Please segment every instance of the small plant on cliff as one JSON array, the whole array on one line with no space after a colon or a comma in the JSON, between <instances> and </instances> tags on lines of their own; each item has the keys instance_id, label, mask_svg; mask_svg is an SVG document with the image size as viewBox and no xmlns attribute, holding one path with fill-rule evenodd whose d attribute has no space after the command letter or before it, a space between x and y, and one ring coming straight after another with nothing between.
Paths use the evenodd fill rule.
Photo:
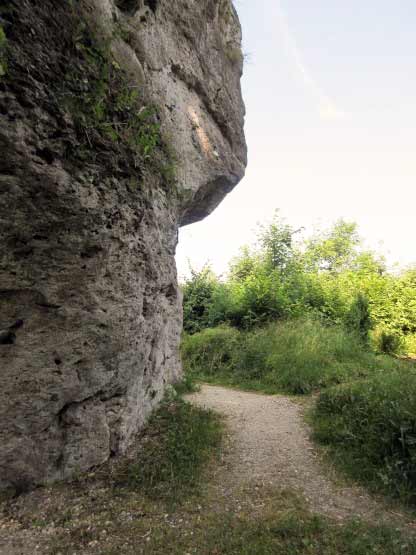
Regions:
<instances>
[{"instance_id":1,"label":"small plant on cliff","mask_svg":"<svg viewBox=\"0 0 416 555\"><path fill-rule=\"evenodd\" d=\"M244 56L241 49L239 45L232 44L228 44L226 47L226 53L227 57L233 65L236 64L242 63L244 59Z\"/></svg>"},{"instance_id":2,"label":"small plant on cliff","mask_svg":"<svg viewBox=\"0 0 416 555\"><path fill-rule=\"evenodd\" d=\"M173 182L174 178L173 164L170 152L162 136L160 119L157 108L148 102L143 89L131 82L125 72L111 54L110 43L97 38L85 22L80 21L76 27L73 38L73 63L66 75L62 96L65 107L72 115L81 144L76 154L86 159L96 158L103 149L124 166L128 163L132 167L140 171L144 166L149 165L158 172L164 182Z\"/></svg>"},{"instance_id":3,"label":"small plant on cliff","mask_svg":"<svg viewBox=\"0 0 416 555\"><path fill-rule=\"evenodd\" d=\"M74 47L77 54L78 62L67 74L67 84L70 92L65 95L66 104L73 115L78 129L88 143L99 141L123 142L143 157L150 156L161 142L160 129L155 108L144 105L139 91L130 84L118 63L112 59L108 45L100 45L90 32L86 25L81 25L74 39Z\"/></svg>"},{"instance_id":4,"label":"small plant on cliff","mask_svg":"<svg viewBox=\"0 0 416 555\"><path fill-rule=\"evenodd\" d=\"M160 128L160 124L158 121L157 111L155 107L151 106L149 107L143 107L135 116L133 124L135 126L132 130L132 144L137 147L144 157L149 157L155 150L161 141Z\"/></svg>"},{"instance_id":5,"label":"small plant on cliff","mask_svg":"<svg viewBox=\"0 0 416 555\"><path fill-rule=\"evenodd\" d=\"M5 32L3 26L0 25L0 79L6 75L7 71L7 40Z\"/></svg>"}]
</instances>

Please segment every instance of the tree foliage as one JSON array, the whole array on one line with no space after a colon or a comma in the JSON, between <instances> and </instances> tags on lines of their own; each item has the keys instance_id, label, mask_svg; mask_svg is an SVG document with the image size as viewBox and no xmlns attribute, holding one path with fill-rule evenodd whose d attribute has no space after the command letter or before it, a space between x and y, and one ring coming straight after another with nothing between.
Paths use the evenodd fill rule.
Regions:
<instances>
[{"instance_id":1,"label":"tree foliage","mask_svg":"<svg viewBox=\"0 0 416 555\"><path fill-rule=\"evenodd\" d=\"M201 272L192 271L190 278L183 284L185 331L192 333L223 323L229 324L240 329L249 329L273 321L311 315L320 319L325 323L342 325L354 332L366 343L371 335L381 351L406 349L413 350L409 345L416 344L416 268L404 270L400 274L388 272L383 257L370 250L365 249L358 233L356 224L342 220L336 222L330 229L317 232L309 239L301 239L300 230L295 230L280 218L277 214L270 226L260 228L257 245L253 247L243 247L238 257L231 261L227 280L220 280L209 267L204 267Z\"/></svg>"}]
</instances>

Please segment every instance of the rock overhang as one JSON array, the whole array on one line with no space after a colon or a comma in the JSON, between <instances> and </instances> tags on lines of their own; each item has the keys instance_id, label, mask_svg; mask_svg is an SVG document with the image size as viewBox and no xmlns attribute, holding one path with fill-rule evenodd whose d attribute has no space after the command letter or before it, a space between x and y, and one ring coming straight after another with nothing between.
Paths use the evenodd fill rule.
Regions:
<instances>
[{"instance_id":1,"label":"rock overhang","mask_svg":"<svg viewBox=\"0 0 416 555\"><path fill-rule=\"evenodd\" d=\"M178 351L181 327L181 303L174 258L178 227L204 218L240 180L245 170L244 109L240 85L242 66L240 25L230 0L72 0L46 0L39 5L26 0L9 0L4 22L8 46L8 74L0 80L0 109L3 120L0 132L3 156L0 162L0 231L2 237L0 271L0 336L11 339L0 343L0 437L0 487L20 491L36 483L71 476L123 451L163 395L165 385L180 378ZM109 95L102 85L114 87ZM109 102L118 104L112 111Z\"/></svg>"}]
</instances>

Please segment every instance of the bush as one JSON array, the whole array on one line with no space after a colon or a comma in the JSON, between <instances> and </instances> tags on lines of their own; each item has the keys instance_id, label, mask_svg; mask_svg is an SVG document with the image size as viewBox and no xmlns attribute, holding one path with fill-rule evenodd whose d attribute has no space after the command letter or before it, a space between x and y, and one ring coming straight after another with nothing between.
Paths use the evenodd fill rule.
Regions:
<instances>
[{"instance_id":1,"label":"bush","mask_svg":"<svg viewBox=\"0 0 416 555\"><path fill-rule=\"evenodd\" d=\"M360 377L366 377L380 369L393 369L400 366L399 362L387 357L377 356L364 347L358 335L349 333L340 326L327 326L318 320L307 319L283 322L247 332L240 332L232 328L224 327L209 329L192 336L185 336L182 347L182 354L185 371L202 379L274 393L283 391L295 394L305 394L317 389Z\"/></svg>"},{"instance_id":2,"label":"bush","mask_svg":"<svg viewBox=\"0 0 416 555\"><path fill-rule=\"evenodd\" d=\"M242 248L239 256L230 263L228 276L225 281L219 279L207 265L201 272L191 271L191 277L183 284L184 300L184 327L186 332L193 333L225 323L242 330L251 330L269 323L294 318L306 318L312 315L329 324L346 326L349 331L359 336L364 343L368 343L369 333L373 326L387 329L403 341L399 349L410 354L409 339L416 334L416 269L409 269L398 274L388 274L383 258L373 252L365 250L359 238L355 224L343 221L336 222L332 229L317 234L308 240L302 239L297 234L302 230L294 230L277 216L271 224L261 229L256 246ZM382 350L389 353L398 348L394 338L386 338Z\"/></svg>"},{"instance_id":3,"label":"bush","mask_svg":"<svg viewBox=\"0 0 416 555\"><path fill-rule=\"evenodd\" d=\"M387 491L393 495L416 501L416 373L415 368L408 365L402 369L389 373L379 371L367 380L354 382L329 389L321 393L313 415L314 433L316 439L322 443L329 445L332 453L337 461L353 476L371 484L375 488Z\"/></svg>"},{"instance_id":4,"label":"bush","mask_svg":"<svg viewBox=\"0 0 416 555\"><path fill-rule=\"evenodd\" d=\"M396 333L386 330L382 330L377 338L377 346L381 353L392 354L398 353L401 349L403 341L401 336Z\"/></svg>"},{"instance_id":5,"label":"bush","mask_svg":"<svg viewBox=\"0 0 416 555\"><path fill-rule=\"evenodd\" d=\"M403 351L414 357L416 357L416 334L412 334L410 335L406 335L403 339Z\"/></svg>"},{"instance_id":6,"label":"bush","mask_svg":"<svg viewBox=\"0 0 416 555\"><path fill-rule=\"evenodd\" d=\"M183 300L184 328L186 332L191 333L197 332L211 325L210 318L210 312L212 305L214 292L217 285L217 280L208 265L199 272L191 270L192 277L183 286Z\"/></svg>"},{"instance_id":7,"label":"bush","mask_svg":"<svg viewBox=\"0 0 416 555\"><path fill-rule=\"evenodd\" d=\"M350 331L358 335L364 343L367 343L369 339L369 333L373 325L370 314L369 302L366 296L359 292L352 304L349 312L347 316L347 326Z\"/></svg>"},{"instance_id":8,"label":"bush","mask_svg":"<svg viewBox=\"0 0 416 555\"><path fill-rule=\"evenodd\" d=\"M209 328L193 335L189 335L185 334L182 341L181 351L185 369L188 375L199 374L206 376L210 376L227 371L232 368L235 362L235 352L239 343L240 335L238 331L232 328L225 326L214 328Z\"/></svg>"}]
</instances>

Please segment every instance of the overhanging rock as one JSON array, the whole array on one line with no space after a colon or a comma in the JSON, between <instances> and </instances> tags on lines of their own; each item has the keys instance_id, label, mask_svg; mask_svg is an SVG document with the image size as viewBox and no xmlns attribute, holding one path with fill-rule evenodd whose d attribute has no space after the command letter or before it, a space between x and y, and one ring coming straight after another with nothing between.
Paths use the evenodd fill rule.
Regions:
<instances>
[{"instance_id":1,"label":"overhanging rock","mask_svg":"<svg viewBox=\"0 0 416 555\"><path fill-rule=\"evenodd\" d=\"M66 0L9 0L0 20L6 39L0 42L0 250L0 488L19 492L35 484L67 477L105 461L110 455L122 452L163 395L165 385L180 378L178 347L181 329L181 303L174 259L178 227L204 218L241 179L247 162L243 130L244 110L240 88L242 65L240 25L230 0Z\"/></svg>"}]
</instances>

